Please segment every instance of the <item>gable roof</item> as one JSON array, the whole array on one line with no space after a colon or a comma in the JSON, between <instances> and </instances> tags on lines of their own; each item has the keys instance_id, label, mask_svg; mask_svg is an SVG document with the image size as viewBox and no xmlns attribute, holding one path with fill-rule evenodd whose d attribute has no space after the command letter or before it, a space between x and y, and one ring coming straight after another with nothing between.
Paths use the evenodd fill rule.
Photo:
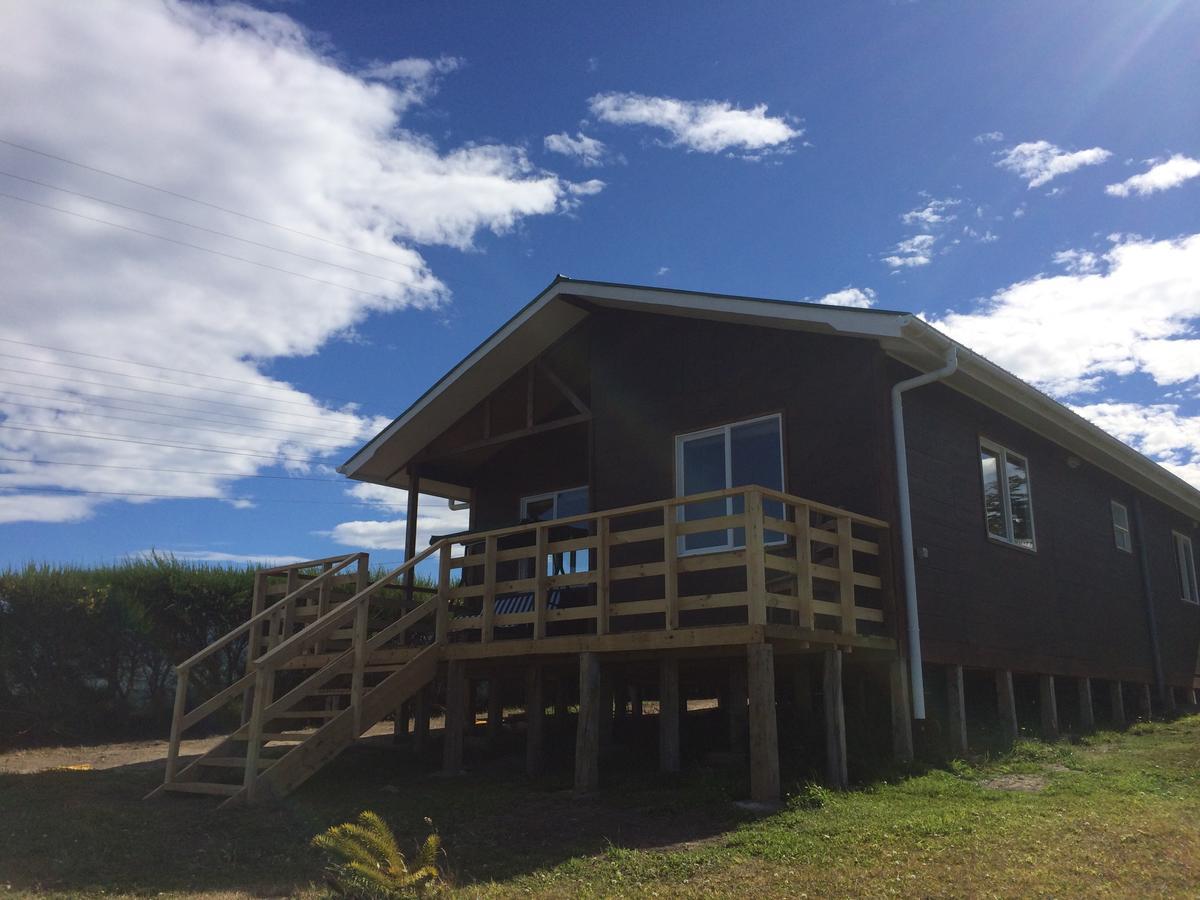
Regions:
<instances>
[{"instance_id":1,"label":"gable roof","mask_svg":"<svg viewBox=\"0 0 1200 900\"><path fill-rule=\"evenodd\" d=\"M477 347L337 470L353 479L406 488L405 464L420 450L582 320L592 308L612 308L876 340L886 353L922 373L942 367L949 347L958 349L958 369L945 384L1005 415L1192 518L1200 520L1200 491L1027 383L956 342L911 313L580 280L560 276ZM458 500L468 498L462 486L422 480L421 491Z\"/></svg>"}]
</instances>

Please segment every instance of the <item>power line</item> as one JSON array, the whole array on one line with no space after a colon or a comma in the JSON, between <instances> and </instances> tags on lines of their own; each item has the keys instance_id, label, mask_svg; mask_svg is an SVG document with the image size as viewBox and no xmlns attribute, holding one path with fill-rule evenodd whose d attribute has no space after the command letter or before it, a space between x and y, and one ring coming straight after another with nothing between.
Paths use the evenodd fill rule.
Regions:
<instances>
[{"instance_id":1,"label":"power line","mask_svg":"<svg viewBox=\"0 0 1200 900\"><path fill-rule=\"evenodd\" d=\"M377 293L314 277L309 275L200 245L88 215L4 192L0 192L1 197L133 233L208 253L217 256L305 279L327 286L348 291L388 302L390 298Z\"/></svg>"},{"instance_id":2,"label":"power line","mask_svg":"<svg viewBox=\"0 0 1200 900\"><path fill-rule=\"evenodd\" d=\"M396 262L387 257L344 244L316 235L260 218L206 201L83 163L11 141L0 139L0 143L27 152L110 177L151 190L201 205L251 221L325 243L343 249L388 262Z\"/></svg>"},{"instance_id":3,"label":"power line","mask_svg":"<svg viewBox=\"0 0 1200 900\"><path fill-rule=\"evenodd\" d=\"M384 276L314 257L203 226L66 188L50 183L0 170L0 175L110 206L233 240L249 245L313 262L341 269L349 272L393 283L401 287L409 287L406 283ZM393 264L403 266L418 274L425 269L396 259Z\"/></svg>"},{"instance_id":4,"label":"power line","mask_svg":"<svg viewBox=\"0 0 1200 900\"><path fill-rule=\"evenodd\" d=\"M232 431L199 425L181 425L169 422L155 421L94 412L84 409L69 410L58 407L30 404L17 401L8 401L0 400L5 405L76 415L86 415L97 419L128 422L137 424L186 429L192 431L201 431L245 438L271 437L269 434L256 434L243 431ZM332 443L309 437L309 442L317 446L323 446L333 450L348 446L355 442ZM274 438L282 442L294 441L301 436L297 434L296 438L280 437ZM146 413L146 415L157 415L164 416L169 414ZM271 429L260 429L268 433Z\"/></svg>"},{"instance_id":5,"label":"power line","mask_svg":"<svg viewBox=\"0 0 1200 900\"><path fill-rule=\"evenodd\" d=\"M10 338L0 337L0 342L16 344L60 353L64 353L120 363L129 365L133 365L193 376L258 387L261 389L282 392L293 392L293 388L280 388L264 385L254 381L180 369L115 357L108 356L81 351L49 346ZM322 398L305 391L316 398L348 403L358 402L353 400L328 395Z\"/></svg>"},{"instance_id":6,"label":"power line","mask_svg":"<svg viewBox=\"0 0 1200 900\"><path fill-rule=\"evenodd\" d=\"M47 391L52 395L50 397L5 389L3 393L7 395L51 402L52 403L67 402L142 414L166 416L183 420L236 426L243 423L255 426L257 430L300 437L308 436L306 432L261 427L261 420L212 413L216 418L193 414L186 415L168 412L156 412L156 410L170 410L178 408L135 399L113 398L124 403L138 404L149 409L117 405L94 398L88 395L74 394L64 390L57 397L55 389L9 382L0 380L0 385L13 385Z\"/></svg>"},{"instance_id":7,"label":"power line","mask_svg":"<svg viewBox=\"0 0 1200 900\"><path fill-rule=\"evenodd\" d=\"M38 363L42 365L51 365L83 371L145 381L161 385L165 384L169 385L242 397L247 392L191 384L143 375L137 375L104 369L100 369L33 357L22 356L0 350L0 357ZM277 400L272 400L273 403L311 408L311 404L297 401Z\"/></svg>"},{"instance_id":8,"label":"power line","mask_svg":"<svg viewBox=\"0 0 1200 900\"><path fill-rule=\"evenodd\" d=\"M333 454L331 453L313 457L296 457L277 454L267 454L222 447L211 447L126 438L105 434L74 432L50 429L41 429L11 424L7 421L0 421L0 428L28 432L143 445L204 452L210 452L267 459L275 461L287 461L303 463L319 462L322 458Z\"/></svg>"},{"instance_id":9,"label":"power line","mask_svg":"<svg viewBox=\"0 0 1200 900\"><path fill-rule=\"evenodd\" d=\"M219 472L199 470L111 464L71 462L56 460L42 460L0 456L0 462L11 462L37 465L60 466L152 472L227 477L236 479L251 478L328 483L346 485L347 478L322 478L306 476L227 472Z\"/></svg>"},{"instance_id":10,"label":"power line","mask_svg":"<svg viewBox=\"0 0 1200 900\"><path fill-rule=\"evenodd\" d=\"M16 374L28 377L56 379L104 389L130 391L164 397L177 401L184 400L195 403L206 403L216 406L227 406L240 409L271 413L277 416L304 419L324 425L329 424L320 417L288 413L277 413L273 408L234 403L230 401L218 400L199 397L186 397L177 393L170 393L123 385L108 384L104 382L42 372L30 372L25 370L0 367L0 372ZM333 414L349 415L349 414L329 411ZM35 387L39 385L25 385Z\"/></svg>"},{"instance_id":11,"label":"power line","mask_svg":"<svg viewBox=\"0 0 1200 900\"><path fill-rule=\"evenodd\" d=\"M370 506L375 505L364 501L311 500L304 498L265 498L194 496L130 491L105 491L48 487L20 487L19 492L8 489L0 482L0 496L34 496L45 493L70 495L136 497L178 500L206 500L222 502L269 503L285 503L354 506Z\"/></svg>"}]
</instances>

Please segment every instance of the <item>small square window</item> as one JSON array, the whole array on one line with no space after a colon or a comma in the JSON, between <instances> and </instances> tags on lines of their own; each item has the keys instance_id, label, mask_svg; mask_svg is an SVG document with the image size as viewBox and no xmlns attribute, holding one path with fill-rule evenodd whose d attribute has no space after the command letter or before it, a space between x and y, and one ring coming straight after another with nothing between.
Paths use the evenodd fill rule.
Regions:
<instances>
[{"instance_id":1,"label":"small square window","mask_svg":"<svg viewBox=\"0 0 1200 900\"><path fill-rule=\"evenodd\" d=\"M1197 574L1191 541L1189 537L1177 532L1173 532L1181 595L1183 601L1191 603L1200 604L1200 590L1197 585Z\"/></svg>"},{"instance_id":2,"label":"small square window","mask_svg":"<svg viewBox=\"0 0 1200 900\"><path fill-rule=\"evenodd\" d=\"M1111 503L1111 511L1115 544L1118 549L1128 553L1132 552L1132 541L1127 507L1113 499Z\"/></svg>"}]
</instances>

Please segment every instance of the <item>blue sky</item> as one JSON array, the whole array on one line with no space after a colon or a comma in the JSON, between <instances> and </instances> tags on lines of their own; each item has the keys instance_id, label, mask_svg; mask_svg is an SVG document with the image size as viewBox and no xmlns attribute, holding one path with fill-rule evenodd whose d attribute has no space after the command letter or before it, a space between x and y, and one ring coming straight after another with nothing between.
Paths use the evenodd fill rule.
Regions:
<instances>
[{"instance_id":1,"label":"blue sky","mask_svg":"<svg viewBox=\"0 0 1200 900\"><path fill-rule=\"evenodd\" d=\"M916 311L1200 485L1200 109L1200 6L1183 3L1091 3L604 4L378 3L12 5L0 10L0 26L18 49L0 64L13 101L0 112L0 281L6 284L0 340L0 565L35 560L104 561L155 548L195 558L316 557L369 545L381 560L399 559L403 495L351 487L330 470L556 275L775 297L845 302ZM433 500L423 533L456 522Z\"/></svg>"}]
</instances>

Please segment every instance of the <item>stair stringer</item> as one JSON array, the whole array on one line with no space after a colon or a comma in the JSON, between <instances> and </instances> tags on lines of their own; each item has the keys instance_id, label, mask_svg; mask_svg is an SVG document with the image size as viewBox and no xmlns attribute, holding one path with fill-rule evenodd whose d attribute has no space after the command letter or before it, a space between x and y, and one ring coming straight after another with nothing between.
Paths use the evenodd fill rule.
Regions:
<instances>
[{"instance_id":1,"label":"stair stringer","mask_svg":"<svg viewBox=\"0 0 1200 900\"><path fill-rule=\"evenodd\" d=\"M368 729L433 680L442 654L442 646L434 644L425 648L401 667L374 686L363 696L357 728L354 707L348 707L258 775L257 794L279 799L292 791L327 764ZM224 802L222 807L245 802L248 793L244 789Z\"/></svg>"}]
</instances>

